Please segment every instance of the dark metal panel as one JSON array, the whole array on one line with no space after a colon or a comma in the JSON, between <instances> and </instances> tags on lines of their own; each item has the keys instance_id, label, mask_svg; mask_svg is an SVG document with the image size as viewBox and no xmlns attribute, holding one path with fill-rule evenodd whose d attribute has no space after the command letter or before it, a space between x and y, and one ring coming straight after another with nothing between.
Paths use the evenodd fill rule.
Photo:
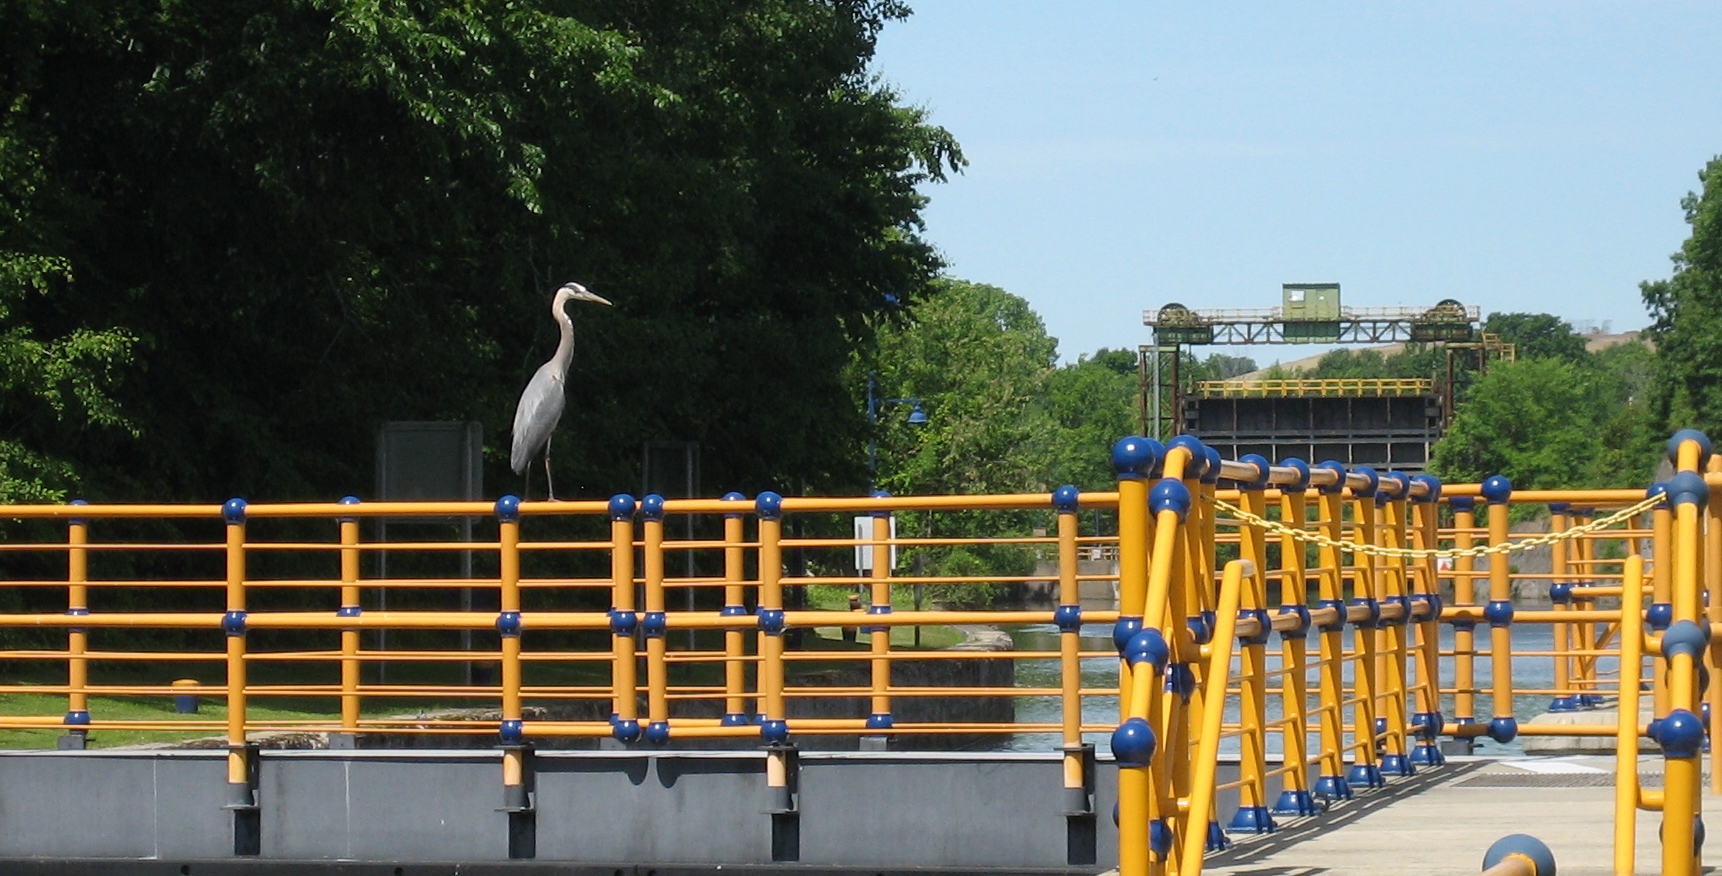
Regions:
<instances>
[{"instance_id":1,"label":"dark metal panel","mask_svg":"<svg viewBox=\"0 0 1722 876\"><path fill-rule=\"evenodd\" d=\"M770 862L770 816L766 814L765 760L762 752L712 753L581 753L547 752L536 755L537 858L548 860L754 864Z\"/></svg>"},{"instance_id":2,"label":"dark metal panel","mask_svg":"<svg viewBox=\"0 0 1722 876\"><path fill-rule=\"evenodd\" d=\"M32 753L27 756L0 756L0 856L156 857L161 856L221 857L233 853L232 815L222 809L226 785L224 752L200 756L131 755L70 751Z\"/></svg>"},{"instance_id":3,"label":"dark metal panel","mask_svg":"<svg viewBox=\"0 0 1722 876\"><path fill-rule=\"evenodd\" d=\"M507 815L497 809L502 804L501 767L497 755L468 755L463 757L377 756L264 757L260 785L263 856L275 858L423 861L448 860L500 860L508 858Z\"/></svg>"}]
</instances>

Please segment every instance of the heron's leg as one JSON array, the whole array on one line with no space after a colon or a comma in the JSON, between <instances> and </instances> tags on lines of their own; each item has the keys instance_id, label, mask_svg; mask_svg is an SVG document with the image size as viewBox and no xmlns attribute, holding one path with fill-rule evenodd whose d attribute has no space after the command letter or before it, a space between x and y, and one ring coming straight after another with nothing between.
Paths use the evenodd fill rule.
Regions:
<instances>
[{"instance_id":1,"label":"heron's leg","mask_svg":"<svg viewBox=\"0 0 1722 876\"><path fill-rule=\"evenodd\" d=\"M530 494L530 479L532 468L529 463L524 470L524 475L525 481L521 498L524 501L529 500Z\"/></svg>"},{"instance_id":2,"label":"heron's leg","mask_svg":"<svg viewBox=\"0 0 1722 876\"><path fill-rule=\"evenodd\" d=\"M548 497L547 501L557 501L554 495L553 480L550 463L550 450L551 442L547 442L545 447L544 462L546 474Z\"/></svg>"}]
</instances>

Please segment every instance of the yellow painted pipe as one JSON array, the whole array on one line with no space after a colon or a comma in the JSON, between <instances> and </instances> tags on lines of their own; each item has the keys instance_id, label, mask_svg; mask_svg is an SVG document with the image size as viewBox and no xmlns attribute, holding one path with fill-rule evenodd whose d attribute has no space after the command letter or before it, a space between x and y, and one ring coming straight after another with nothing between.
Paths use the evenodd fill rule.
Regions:
<instances>
[{"instance_id":1,"label":"yellow painted pipe","mask_svg":"<svg viewBox=\"0 0 1722 876\"><path fill-rule=\"evenodd\" d=\"M1208 820L1214 801L1221 727L1223 723L1225 702L1223 696L1211 696L1204 701L1201 728L1194 757L1191 791L1181 830L1173 833L1181 840L1180 873L1200 874L1203 865ZM1244 560L1234 560L1226 565L1220 589L1212 650L1205 675L1210 687L1223 690L1227 682L1231 660L1230 644L1235 634L1236 621L1245 578L1254 576L1255 570Z\"/></svg>"},{"instance_id":2,"label":"yellow painted pipe","mask_svg":"<svg viewBox=\"0 0 1722 876\"><path fill-rule=\"evenodd\" d=\"M1637 719L1639 709L1643 635L1641 624L1632 624L1623 629L1620 656L1621 675L1616 733L1616 772L1614 869L1616 876L1635 876L1636 815L1639 793L1638 770L1639 730ZM1626 584L1622 602L1622 614L1627 617L1641 617L1643 605L1643 557L1634 555L1626 559Z\"/></svg>"}]
</instances>

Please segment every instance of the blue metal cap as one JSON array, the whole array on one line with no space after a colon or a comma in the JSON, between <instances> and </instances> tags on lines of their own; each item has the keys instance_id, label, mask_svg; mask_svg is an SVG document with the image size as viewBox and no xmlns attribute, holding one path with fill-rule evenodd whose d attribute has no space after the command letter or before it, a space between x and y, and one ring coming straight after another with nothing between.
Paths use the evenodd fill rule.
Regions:
<instances>
[{"instance_id":1,"label":"blue metal cap","mask_svg":"<svg viewBox=\"0 0 1722 876\"><path fill-rule=\"evenodd\" d=\"M1689 440L1698 442L1700 449L1700 459L1698 464L1701 469L1712 452L1712 445L1710 439L1701 431L1691 428L1678 430L1669 440L1666 447L1668 459L1672 462L1678 462L1678 452L1680 445Z\"/></svg>"},{"instance_id":2,"label":"blue metal cap","mask_svg":"<svg viewBox=\"0 0 1722 876\"><path fill-rule=\"evenodd\" d=\"M746 496L739 492L732 491L725 494L721 497L721 501L730 502L741 502L746 500ZM738 511L734 512L726 512L724 516L728 518L744 516L744 512Z\"/></svg>"},{"instance_id":3,"label":"blue metal cap","mask_svg":"<svg viewBox=\"0 0 1722 876\"><path fill-rule=\"evenodd\" d=\"M1705 735L1704 724L1697 715L1687 709L1675 709L1662 719L1657 738L1667 758L1692 758L1698 755L1702 747Z\"/></svg>"},{"instance_id":4,"label":"blue metal cap","mask_svg":"<svg viewBox=\"0 0 1722 876\"><path fill-rule=\"evenodd\" d=\"M770 491L760 492L755 500L756 514L763 520L780 520L782 515L782 498L778 493Z\"/></svg>"},{"instance_id":5,"label":"blue metal cap","mask_svg":"<svg viewBox=\"0 0 1722 876\"><path fill-rule=\"evenodd\" d=\"M1548 509L1551 514L1567 514L1571 507L1570 503L1564 502L1549 502Z\"/></svg>"},{"instance_id":6,"label":"blue metal cap","mask_svg":"<svg viewBox=\"0 0 1722 876\"><path fill-rule=\"evenodd\" d=\"M1258 472L1257 477L1246 482L1240 482L1240 485L1248 489L1255 490L1265 489L1269 485L1270 465L1266 458L1258 454L1246 454L1239 458L1240 463L1256 466Z\"/></svg>"},{"instance_id":7,"label":"blue metal cap","mask_svg":"<svg viewBox=\"0 0 1722 876\"><path fill-rule=\"evenodd\" d=\"M1662 640L1662 651L1665 658L1671 660L1674 656L1684 653L1690 655L1696 660L1709 645L1710 637L1707 626L1683 619L1673 623L1664 634Z\"/></svg>"},{"instance_id":8,"label":"blue metal cap","mask_svg":"<svg viewBox=\"0 0 1722 876\"><path fill-rule=\"evenodd\" d=\"M357 505L361 504L361 500L357 496L348 495L338 500L336 504L343 505ZM350 516L343 516L337 519L341 523L357 522L358 518Z\"/></svg>"},{"instance_id":9,"label":"blue metal cap","mask_svg":"<svg viewBox=\"0 0 1722 876\"><path fill-rule=\"evenodd\" d=\"M1346 474L1346 469L1343 463L1330 459L1317 464L1314 468L1331 471L1336 474L1335 484L1319 486L1319 490L1325 494L1334 494L1342 492L1345 488Z\"/></svg>"},{"instance_id":10,"label":"blue metal cap","mask_svg":"<svg viewBox=\"0 0 1722 876\"><path fill-rule=\"evenodd\" d=\"M1164 455L1164 449L1159 442L1140 436L1130 436L1116 442L1111 451L1111 460L1117 477L1121 479L1142 479L1150 476L1159 467Z\"/></svg>"},{"instance_id":11,"label":"blue metal cap","mask_svg":"<svg viewBox=\"0 0 1722 876\"><path fill-rule=\"evenodd\" d=\"M506 719L500 722L499 733L500 739L503 744L513 745L521 743L524 737L523 722L519 719Z\"/></svg>"},{"instance_id":12,"label":"blue metal cap","mask_svg":"<svg viewBox=\"0 0 1722 876\"><path fill-rule=\"evenodd\" d=\"M1308 463L1298 457L1288 457L1280 461L1280 466L1284 468L1290 468L1298 473L1298 479L1290 484L1283 485L1285 490L1296 491L1306 490L1309 486L1311 469Z\"/></svg>"},{"instance_id":13,"label":"blue metal cap","mask_svg":"<svg viewBox=\"0 0 1722 876\"><path fill-rule=\"evenodd\" d=\"M1695 472L1685 471L1675 474L1667 483L1668 500L1676 507L1685 504L1695 504L1701 509L1705 507L1709 494L1709 489L1703 477Z\"/></svg>"},{"instance_id":14,"label":"blue metal cap","mask_svg":"<svg viewBox=\"0 0 1722 876\"><path fill-rule=\"evenodd\" d=\"M1454 496L1447 500L1451 509L1456 512L1474 512L1476 505L1475 497L1463 496Z\"/></svg>"},{"instance_id":15,"label":"blue metal cap","mask_svg":"<svg viewBox=\"0 0 1722 876\"><path fill-rule=\"evenodd\" d=\"M1120 724L1113 733L1111 743L1112 752L1119 766L1129 768L1140 768L1149 766L1157 747L1157 738L1147 721L1138 717L1132 717Z\"/></svg>"},{"instance_id":16,"label":"blue metal cap","mask_svg":"<svg viewBox=\"0 0 1722 876\"><path fill-rule=\"evenodd\" d=\"M1646 489L1646 498L1658 496L1662 496L1665 500L1655 507L1659 509L1666 509L1670 507L1667 501L1667 495L1669 491L1667 483L1661 482L1656 482Z\"/></svg>"},{"instance_id":17,"label":"blue metal cap","mask_svg":"<svg viewBox=\"0 0 1722 876\"><path fill-rule=\"evenodd\" d=\"M1546 844L1526 834L1514 834L1502 838L1490 846L1483 859L1482 870L1487 871L1515 855L1521 856L1531 861L1537 876L1556 876L1556 866L1554 856Z\"/></svg>"},{"instance_id":18,"label":"blue metal cap","mask_svg":"<svg viewBox=\"0 0 1722 876\"><path fill-rule=\"evenodd\" d=\"M73 506L84 506L90 504L82 498L76 498L67 503ZM87 520L83 518L72 518L68 520L68 524L79 525L87 524Z\"/></svg>"},{"instance_id":19,"label":"blue metal cap","mask_svg":"<svg viewBox=\"0 0 1722 876\"><path fill-rule=\"evenodd\" d=\"M1065 485L1054 491L1051 498L1054 508L1061 513L1074 513L1079 510L1080 502L1080 492L1077 487L1070 485Z\"/></svg>"},{"instance_id":20,"label":"blue metal cap","mask_svg":"<svg viewBox=\"0 0 1722 876\"><path fill-rule=\"evenodd\" d=\"M1353 470L1354 474L1362 475L1368 479L1368 486L1361 491L1356 491L1355 495L1372 497L1379 489L1381 479L1377 472L1370 466L1359 466Z\"/></svg>"},{"instance_id":21,"label":"blue metal cap","mask_svg":"<svg viewBox=\"0 0 1722 876\"><path fill-rule=\"evenodd\" d=\"M1413 496L1413 501L1421 503L1433 503L1440 500L1442 488L1442 483L1438 477L1428 474L1419 474L1411 477L1412 484L1423 484L1426 492L1421 496Z\"/></svg>"},{"instance_id":22,"label":"blue metal cap","mask_svg":"<svg viewBox=\"0 0 1722 876\"><path fill-rule=\"evenodd\" d=\"M497 519L503 523L518 523L520 519L520 508L521 500L515 495L504 495L495 502L494 508Z\"/></svg>"},{"instance_id":23,"label":"blue metal cap","mask_svg":"<svg viewBox=\"0 0 1722 876\"><path fill-rule=\"evenodd\" d=\"M1409 500L1411 490L1411 477L1404 472L1396 470L1390 470L1381 480L1383 492L1391 493L1393 498L1397 500ZM1393 489L1386 489L1390 483Z\"/></svg>"},{"instance_id":24,"label":"blue metal cap","mask_svg":"<svg viewBox=\"0 0 1722 876\"><path fill-rule=\"evenodd\" d=\"M640 503L641 517L648 522L662 522L664 518L664 499L661 495L653 493L644 496Z\"/></svg>"},{"instance_id":25,"label":"blue metal cap","mask_svg":"<svg viewBox=\"0 0 1722 876\"><path fill-rule=\"evenodd\" d=\"M247 502L241 498L232 498L222 505L222 515L225 522L230 525L239 525L246 523L246 512Z\"/></svg>"},{"instance_id":26,"label":"blue metal cap","mask_svg":"<svg viewBox=\"0 0 1722 876\"><path fill-rule=\"evenodd\" d=\"M1223 458L1217 449L1208 445L1205 449L1208 462L1207 466L1200 479L1201 483L1208 484L1214 484L1219 481L1223 465Z\"/></svg>"},{"instance_id":27,"label":"blue metal cap","mask_svg":"<svg viewBox=\"0 0 1722 876\"><path fill-rule=\"evenodd\" d=\"M1503 504L1509 501L1512 491L1511 481L1503 475L1493 475L1485 480L1480 487L1480 493L1488 504Z\"/></svg>"},{"instance_id":28,"label":"blue metal cap","mask_svg":"<svg viewBox=\"0 0 1722 876\"><path fill-rule=\"evenodd\" d=\"M870 495L872 499L888 499L892 498L892 494L887 491L879 489L874 489ZM872 516L878 518L889 518L893 513L891 509L886 508L884 509L876 509L871 512Z\"/></svg>"},{"instance_id":29,"label":"blue metal cap","mask_svg":"<svg viewBox=\"0 0 1722 876\"><path fill-rule=\"evenodd\" d=\"M1169 658L1169 647L1159 630L1150 628L1135 633L1126 644L1123 655L1128 664L1132 666L1145 661L1150 662L1157 672L1162 670Z\"/></svg>"},{"instance_id":30,"label":"blue metal cap","mask_svg":"<svg viewBox=\"0 0 1722 876\"><path fill-rule=\"evenodd\" d=\"M633 496L623 493L612 496L608 503L607 511L612 521L631 521L636 514L637 504Z\"/></svg>"},{"instance_id":31,"label":"blue metal cap","mask_svg":"<svg viewBox=\"0 0 1722 876\"><path fill-rule=\"evenodd\" d=\"M1174 510L1180 520L1185 518L1191 506L1192 499L1188 489L1181 480L1170 478L1163 478L1151 489L1148 503L1151 510L1156 513L1166 510Z\"/></svg>"},{"instance_id":32,"label":"blue metal cap","mask_svg":"<svg viewBox=\"0 0 1722 876\"><path fill-rule=\"evenodd\" d=\"M1181 434L1167 442L1165 448L1168 452L1174 448L1182 447L1190 454L1190 460L1183 474L1184 478L1192 478L1199 479L1206 475L1209 462L1206 446L1195 435Z\"/></svg>"},{"instance_id":33,"label":"blue metal cap","mask_svg":"<svg viewBox=\"0 0 1722 876\"><path fill-rule=\"evenodd\" d=\"M785 720L765 720L761 725L761 736L767 743L783 743L789 738L789 728Z\"/></svg>"}]
</instances>

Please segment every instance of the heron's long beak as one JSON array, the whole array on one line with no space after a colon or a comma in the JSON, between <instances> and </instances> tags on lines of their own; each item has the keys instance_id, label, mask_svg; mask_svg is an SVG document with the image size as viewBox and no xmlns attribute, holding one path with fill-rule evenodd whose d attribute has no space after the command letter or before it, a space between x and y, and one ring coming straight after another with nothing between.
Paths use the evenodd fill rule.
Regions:
<instances>
[{"instance_id":1,"label":"heron's long beak","mask_svg":"<svg viewBox=\"0 0 1722 876\"><path fill-rule=\"evenodd\" d=\"M613 305L610 301L589 291L584 290L575 296L578 299L606 305Z\"/></svg>"}]
</instances>

